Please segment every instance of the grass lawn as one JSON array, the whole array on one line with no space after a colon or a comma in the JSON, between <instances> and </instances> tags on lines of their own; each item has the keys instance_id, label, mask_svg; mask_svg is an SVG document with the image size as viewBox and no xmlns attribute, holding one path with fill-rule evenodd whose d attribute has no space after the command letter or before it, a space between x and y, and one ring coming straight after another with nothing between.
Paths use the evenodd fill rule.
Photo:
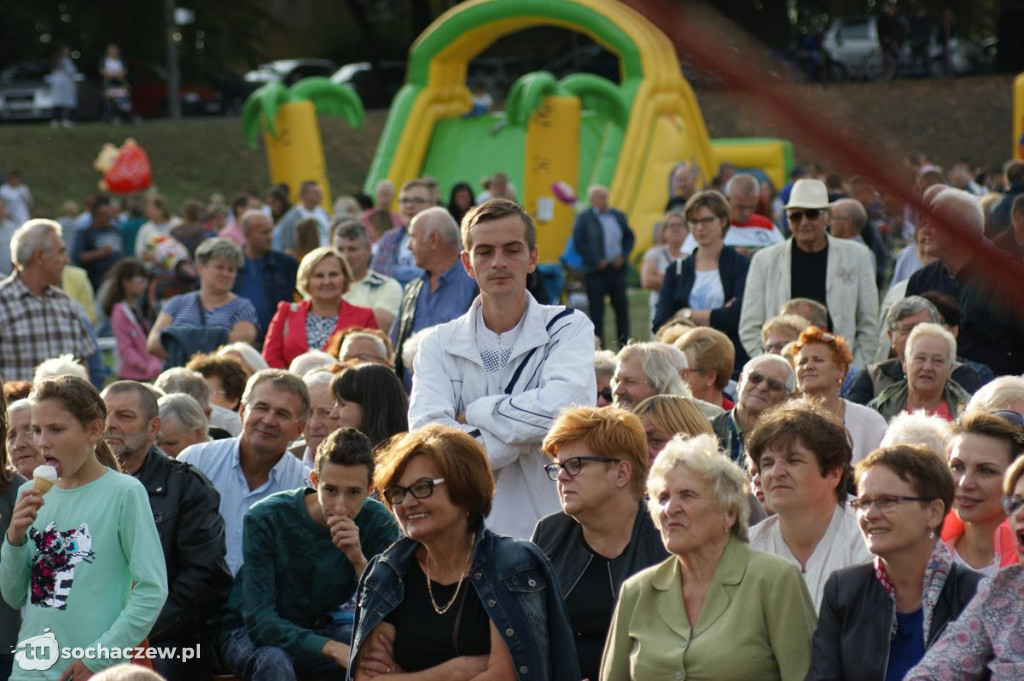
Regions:
<instances>
[{"instance_id":1,"label":"grass lawn","mask_svg":"<svg viewBox=\"0 0 1024 681\"><path fill-rule=\"evenodd\" d=\"M45 124L0 124L0 167L5 171L20 169L37 202L36 215L57 215L64 200L73 199L80 202L85 195L98 192L101 175L91 166L103 144L109 142L119 146L128 137L134 138L148 154L152 168L154 184L167 195L176 211L186 198L196 198L205 202L213 191L221 193L229 200L235 193L249 188L261 193L271 184L263 148L253 151L246 145L239 118L189 118L181 122L155 121L117 127L101 123L83 124L71 129L54 129ZM321 118L321 128L333 196L359 191L372 158L384 119L384 112L369 112L363 129L354 131L339 119L328 117Z\"/></svg>"}]
</instances>

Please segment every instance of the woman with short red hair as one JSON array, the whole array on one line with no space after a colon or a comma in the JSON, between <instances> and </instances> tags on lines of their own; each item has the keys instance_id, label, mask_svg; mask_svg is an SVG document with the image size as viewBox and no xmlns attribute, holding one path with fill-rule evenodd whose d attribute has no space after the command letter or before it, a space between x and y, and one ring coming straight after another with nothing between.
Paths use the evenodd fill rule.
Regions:
<instances>
[{"instance_id":1,"label":"woman with short red hair","mask_svg":"<svg viewBox=\"0 0 1024 681\"><path fill-rule=\"evenodd\" d=\"M819 401L825 409L842 421L851 438L853 451L853 464L857 463L880 445L887 426L886 421L876 411L842 398L839 393L853 357L845 339L812 326L802 332L797 341L794 363L799 390L803 394Z\"/></svg>"}]
</instances>

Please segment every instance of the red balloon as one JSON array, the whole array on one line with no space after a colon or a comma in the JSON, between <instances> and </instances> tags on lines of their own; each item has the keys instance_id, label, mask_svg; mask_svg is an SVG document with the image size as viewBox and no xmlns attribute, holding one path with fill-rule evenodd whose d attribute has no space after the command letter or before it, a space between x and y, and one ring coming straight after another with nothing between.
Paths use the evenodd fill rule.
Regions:
<instances>
[{"instance_id":1,"label":"red balloon","mask_svg":"<svg viewBox=\"0 0 1024 681\"><path fill-rule=\"evenodd\" d=\"M114 163L104 174L104 179L110 192L120 194L129 194L151 187L152 181L151 165L147 155L143 149L136 144L128 142L122 146Z\"/></svg>"}]
</instances>

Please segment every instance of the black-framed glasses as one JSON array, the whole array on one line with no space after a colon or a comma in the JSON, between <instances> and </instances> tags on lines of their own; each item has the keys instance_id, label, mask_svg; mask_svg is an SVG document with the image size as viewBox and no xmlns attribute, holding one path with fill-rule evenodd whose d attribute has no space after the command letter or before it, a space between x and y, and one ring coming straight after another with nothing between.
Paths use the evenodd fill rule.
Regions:
<instances>
[{"instance_id":1,"label":"black-framed glasses","mask_svg":"<svg viewBox=\"0 0 1024 681\"><path fill-rule=\"evenodd\" d=\"M1008 516L1015 514L1024 504L1024 497L1014 495L1010 496L1003 496L1000 501L1004 513Z\"/></svg>"},{"instance_id":2,"label":"black-framed glasses","mask_svg":"<svg viewBox=\"0 0 1024 681\"><path fill-rule=\"evenodd\" d=\"M790 222L798 222L805 218L809 220L817 220L821 215L823 211L820 209L805 209L801 210L797 210L789 211L787 215Z\"/></svg>"},{"instance_id":3,"label":"black-framed glasses","mask_svg":"<svg viewBox=\"0 0 1024 681\"><path fill-rule=\"evenodd\" d=\"M424 499L432 496L435 487L445 482L445 478L428 479L424 478L416 481L411 485L407 487L403 487L398 485L393 485L384 490L382 494L385 498L393 507L403 503L407 494L411 494L415 499Z\"/></svg>"},{"instance_id":4,"label":"black-framed glasses","mask_svg":"<svg viewBox=\"0 0 1024 681\"><path fill-rule=\"evenodd\" d=\"M581 456L577 457L573 457L561 462L555 461L544 466L544 469L551 480L556 481L561 471L564 470L570 478L574 478L581 472L584 462L616 462L619 460L611 457L597 456Z\"/></svg>"},{"instance_id":5,"label":"black-framed glasses","mask_svg":"<svg viewBox=\"0 0 1024 681\"><path fill-rule=\"evenodd\" d=\"M610 386L607 386L601 390L597 393L599 397L610 403L613 401L613 395L612 390Z\"/></svg>"},{"instance_id":6,"label":"black-framed glasses","mask_svg":"<svg viewBox=\"0 0 1024 681\"><path fill-rule=\"evenodd\" d=\"M850 505L855 511L865 513L869 511L872 505L881 513L887 513L892 511L900 504L904 502L929 502L935 500L932 498L896 495L883 495L873 499L864 497L856 498L850 501Z\"/></svg>"},{"instance_id":7,"label":"black-framed glasses","mask_svg":"<svg viewBox=\"0 0 1024 681\"><path fill-rule=\"evenodd\" d=\"M750 373L747 378L747 381L752 385L757 385L764 381L770 391L781 392L786 390L785 384L777 379L765 376L756 371Z\"/></svg>"}]
</instances>

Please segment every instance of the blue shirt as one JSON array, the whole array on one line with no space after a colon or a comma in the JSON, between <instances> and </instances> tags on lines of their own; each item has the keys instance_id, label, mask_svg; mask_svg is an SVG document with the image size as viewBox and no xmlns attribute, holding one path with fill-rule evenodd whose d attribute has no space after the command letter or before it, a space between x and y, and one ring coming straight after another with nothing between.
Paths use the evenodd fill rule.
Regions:
<instances>
[{"instance_id":1,"label":"blue shirt","mask_svg":"<svg viewBox=\"0 0 1024 681\"><path fill-rule=\"evenodd\" d=\"M238 297L213 310L203 310L204 314L200 313L200 299L199 292L192 292L173 297L167 303L162 310L173 318L172 325L179 326L183 325L202 326L231 330L239 322L246 321L258 326L258 321L255 310L251 302L243 297ZM205 315L205 324L202 322Z\"/></svg>"},{"instance_id":2,"label":"blue shirt","mask_svg":"<svg viewBox=\"0 0 1024 681\"><path fill-rule=\"evenodd\" d=\"M925 653L925 645L923 629L923 608L912 613L904 614L897 612L897 634L890 646L890 652L886 674L885 681L902 681L908 671L916 665L923 657Z\"/></svg>"},{"instance_id":3,"label":"blue shirt","mask_svg":"<svg viewBox=\"0 0 1024 681\"><path fill-rule=\"evenodd\" d=\"M430 291L430 272L425 272L421 275L424 281L416 304L412 329L413 333L456 319L466 313L478 292L477 284L466 272L460 260L456 260L454 264L440 276L436 291ZM400 318L396 318L391 330L392 342L396 344ZM407 392L411 391L412 372L406 371L404 377Z\"/></svg>"},{"instance_id":4,"label":"blue shirt","mask_svg":"<svg viewBox=\"0 0 1024 681\"><path fill-rule=\"evenodd\" d=\"M190 445L178 456L178 460L186 462L196 467L207 477L220 494L219 510L224 520L227 550L226 559L233 575L237 573L243 562L243 520L250 507L255 503L275 493L307 486L310 471L299 459L285 451L271 470L267 482L251 491L240 465L240 437Z\"/></svg>"},{"instance_id":5,"label":"blue shirt","mask_svg":"<svg viewBox=\"0 0 1024 681\"><path fill-rule=\"evenodd\" d=\"M264 289L264 268L266 260L266 256L254 259L246 256L244 266L238 271L239 283L235 290L236 294L250 301L255 309L260 328L266 329L273 314L274 310L269 308Z\"/></svg>"}]
</instances>

